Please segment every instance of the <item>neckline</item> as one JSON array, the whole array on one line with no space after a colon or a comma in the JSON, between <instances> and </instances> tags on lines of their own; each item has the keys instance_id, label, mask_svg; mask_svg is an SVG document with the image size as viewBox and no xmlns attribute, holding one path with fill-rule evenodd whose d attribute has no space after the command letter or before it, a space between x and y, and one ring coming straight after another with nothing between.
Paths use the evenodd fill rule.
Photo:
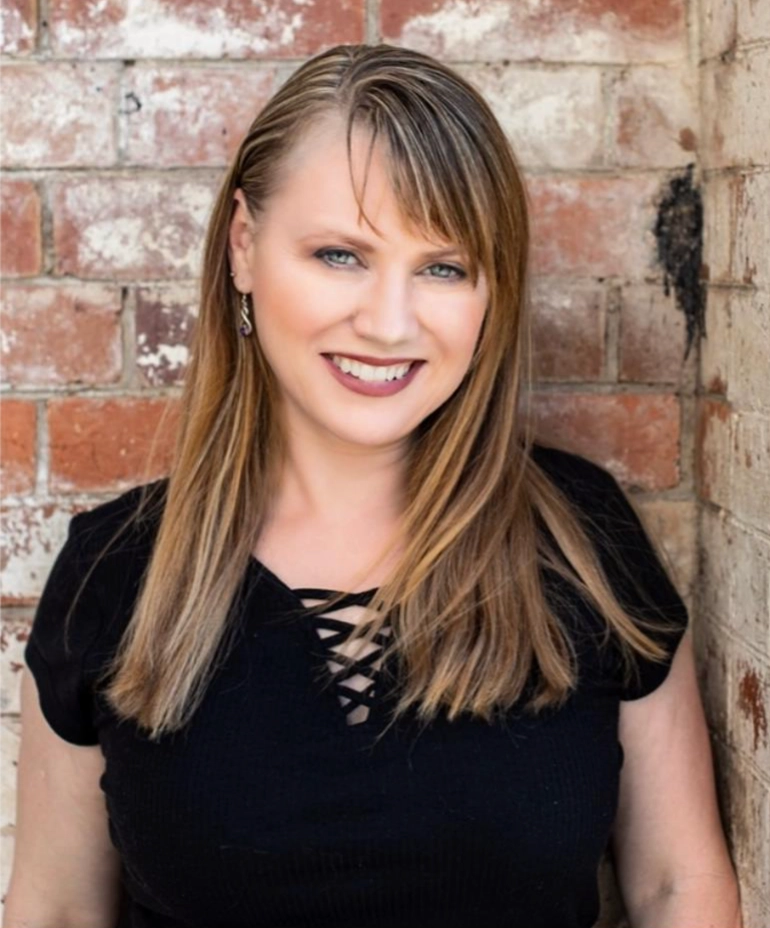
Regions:
<instances>
[{"instance_id":1,"label":"neckline","mask_svg":"<svg viewBox=\"0 0 770 928\"><path fill-rule=\"evenodd\" d=\"M358 598L371 597L378 591L379 587L375 587L364 591L342 591L317 587L291 587L258 558L252 554L249 559L252 565L276 585L301 602L303 598L300 594L304 594L305 598L322 598L335 597L341 595L347 598L352 597Z\"/></svg>"}]
</instances>

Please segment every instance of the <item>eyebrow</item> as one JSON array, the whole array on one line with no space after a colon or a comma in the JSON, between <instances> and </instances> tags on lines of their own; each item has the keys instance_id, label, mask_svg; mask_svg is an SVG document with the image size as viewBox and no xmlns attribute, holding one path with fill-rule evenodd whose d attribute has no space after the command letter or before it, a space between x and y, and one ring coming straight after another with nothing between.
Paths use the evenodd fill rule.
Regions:
<instances>
[{"instance_id":1,"label":"eyebrow","mask_svg":"<svg viewBox=\"0 0 770 928\"><path fill-rule=\"evenodd\" d=\"M340 243L350 245L365 254L373 254L377 249L367 241L334 228L329 227L316 230L302 237L300 241L304 242L312 239L323 238L331 238ZM437 260L450 257L462 258L463 250L456 246L450 246L441 249L424 252L421 257L425 260Z\"/></svg>"}]
</instances>

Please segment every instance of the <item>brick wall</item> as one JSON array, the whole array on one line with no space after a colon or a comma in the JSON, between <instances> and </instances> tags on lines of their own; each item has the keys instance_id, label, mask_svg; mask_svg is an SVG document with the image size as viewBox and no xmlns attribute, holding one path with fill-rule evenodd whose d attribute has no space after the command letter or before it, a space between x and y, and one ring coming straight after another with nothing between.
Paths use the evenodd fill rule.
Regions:
<instances>
[{"instance_id":1,"label":"brick wall","mask_svg":"<svg viewBox=\"0 0 770 928\"><path fill-rule=\"evenodd\" d=\"M205 221L222 168L258 106L305 57L333 43L383 39L425 50L454 64L486 94L512 138L529 177L535 225L533 298L536 308L536 405L541 436L588 455L611 469L635 497L666 551L681 591L691 597L696 566L696 406L700 404L705 489L703 518L712 544L740 530L742 543L767 538L750 519L720 520L718 508L729 487L727 430L740 409L741 442L759 444L763 421L753 398L720 368L723 387L698 398L698 345L684 361L685 317L664 287L654 230L672 180L699 157L700 132L722 160L706 175L709 213L742 209L742 221L761 233L760 213L749 209L769 177L735 159L732 136L699 117L699 87L720 102L722 77L740 97L746 73L718 60L720 49L705 50L711 62L696 67L698 25L724 12L688 7L687 0L544 0L540 3L455 0L267 0L264 14L254 19L251 4L168 1L137 6L122 0L6 0L2 13L5 105L0 146L7 172L2 191L4 301L2 436L4 551L2 734L9 748L4 754L2 827L3 885L13 838L13 759L18 736L18 673L29 618L71 514L163 470L170 430L163 430L151 467L144 466L164 406L176 397L184 365ZM712 286L707 362L715 368L727 306L761 330L760 293L766 282L759 251L751 251L752 282L746 284L744 252L711 224L711 274L736 286ZM758 351L749 329L737 350ZM753 651L755 672L762 622L757 619ZM747 118L760 119L760 103L747 107ZM609 897L605 924L618 922ZM754 475L764 466L757 447ZM762 31L761 12L750 27Z\"/></svg>"},{"instance_id":2,"label":"brick wall","mask_svg":"<svg viewBox=\"0 0 770 928\"><path fill-rule=\"evenodd\" d=\"M697 472L700 530L700 572L697 639L702 686L713 733L724 811L740 877L747 928L770 925L770 749L767 718L770 707L770 328L770 125L765 113L770 82L770 5L749 0L702 0L700 53L701 161L706 207L705 259L709 277L707 339L703 342L698 385Z\"/></svg>"}]
</instances>

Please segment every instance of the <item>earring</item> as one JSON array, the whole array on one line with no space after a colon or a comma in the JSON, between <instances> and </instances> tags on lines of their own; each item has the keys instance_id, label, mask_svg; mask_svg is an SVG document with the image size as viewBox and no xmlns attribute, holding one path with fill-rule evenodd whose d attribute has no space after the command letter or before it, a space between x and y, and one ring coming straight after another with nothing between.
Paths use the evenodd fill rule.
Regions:
<instances>
[{"instance_id":1,"label":"earring","mask_svg":"<svg viewBox=\"0 0 770 928\"><path fill-rule=\"evenodd\" d=\"M239 330L240 334L245 337L250 335L252 333L253 329L249 314L248 297L246 293L241 293L240 301L241 305L240 313L241 323Z\"/></svg>"}]
</instances>

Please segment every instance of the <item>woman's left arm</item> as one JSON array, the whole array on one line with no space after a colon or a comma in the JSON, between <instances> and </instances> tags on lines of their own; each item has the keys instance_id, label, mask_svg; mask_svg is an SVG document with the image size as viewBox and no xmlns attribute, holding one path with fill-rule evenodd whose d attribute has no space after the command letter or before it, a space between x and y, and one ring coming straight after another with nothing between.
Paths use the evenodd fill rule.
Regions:
<instances>
[{"instance_id":1,"label":"woman's left arm","mask_svg":"<svg viewBox=\"0 0 770 928\"><path fill-rule=\"evenodd\" d=\"M617 874L632 928L742 928L738 885L725 840L717 803L710 740L697 684L691 635L689 630L680 643L667 678L654 692L637 700L620 702L619 736L625 756L621 772L619 804L612 840Z\"/></svg>"}]
</instances>

